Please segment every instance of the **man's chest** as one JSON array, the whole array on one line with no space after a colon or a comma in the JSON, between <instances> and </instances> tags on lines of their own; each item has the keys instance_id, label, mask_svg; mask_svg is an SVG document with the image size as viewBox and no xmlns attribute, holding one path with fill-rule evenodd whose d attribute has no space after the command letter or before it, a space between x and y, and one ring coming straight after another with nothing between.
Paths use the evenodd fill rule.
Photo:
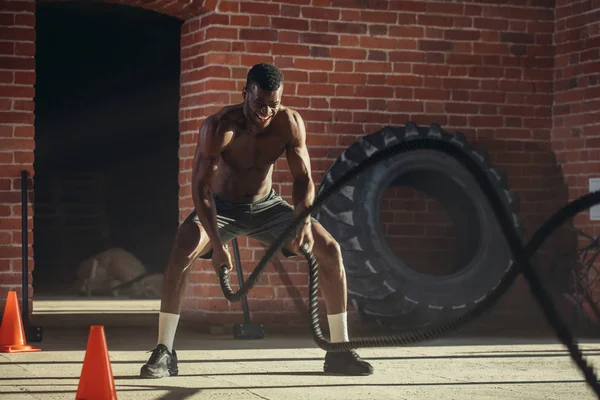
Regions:
<instances>
[{"instance_id":1,"label":"man's chest","mask_svg":"<svg viewBox=\"0 0 600 400\"><path fill-rule=\"evenodd\" d=\"M247 134L240 134L235 137L223 154L224 160L232 167L240 169L266 168L275 162L285 151L286 141L281 135L261 135L255 136Z\"/></svg>"}]
</instances>

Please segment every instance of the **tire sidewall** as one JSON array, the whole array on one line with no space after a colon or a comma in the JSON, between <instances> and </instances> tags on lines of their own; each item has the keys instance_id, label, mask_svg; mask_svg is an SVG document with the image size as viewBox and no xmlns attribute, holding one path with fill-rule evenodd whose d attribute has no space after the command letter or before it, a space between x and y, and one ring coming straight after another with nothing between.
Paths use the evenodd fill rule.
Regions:
<instances>
[{"instance_id":1,"label":"tire sidewall","mask_svg":"<svg viewBox=\"0 0 600 400\"><path fill-rule=\"evenodd\" d=\"M384 282L405 297L407 301L436 308L462 308L482 297L501 280L510 263L510 254L485 197L474 178L461 164L448 155L430 150L419 150L393 157L386 162L372 168L358 177L353 183L356 195L352 210L356 226L356 236L363 250L369 254L368 258L381 275ZM432 276L420 273L409 266L395 254L385 239L380 222L380 206L382 195L392 181L401 174L418 170L433 170L444 174L464 188L471 200L471 206L475 208L481 237L480 244L469 263L452 275L444 276ZM360 259L357 265L351 257L344 261L347 269L357 270L365 268ZM346 244L341 241L340 245L343 250Z\"/></svg>"}]
</instances>

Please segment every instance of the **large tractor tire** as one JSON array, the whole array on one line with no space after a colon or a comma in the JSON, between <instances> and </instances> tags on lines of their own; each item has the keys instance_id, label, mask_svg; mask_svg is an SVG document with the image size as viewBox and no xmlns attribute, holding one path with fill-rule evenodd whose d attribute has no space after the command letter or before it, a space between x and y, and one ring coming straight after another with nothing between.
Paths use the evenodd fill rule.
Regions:
<instances>
[{"instance_id":1,"label":"large tractor tire","mask_svg":"<svg viewBox=\"0 0 600 400\"><path fill-rule=\"evenodd\" d=\"M364 322L374 322L397 331L410 331L454 318L485 298L497 285L512 265L512 256L490 206L475 180L462 164L446 154L432 150L417 150L395 156L355 177L346 187L329 199L315 216L341 245L347 275L349 300ZM384 236L380 219L380 206L384 191L393 183L421 191L437 201L451 217L462 267L449 274L440 276L421 272L410 267L392 251ZM517 231L522 235L523 231L517 196L509 190L507 176L501 169L493 167L485 150L472 148L462 132L451 136L435 124L425 128L409 122L403 127L386 126L382 130L363 137L344 151L324 176L319 193L371 154L387 146L421 137L427 137L452 143L471 156L488 175L503 201Z\"/></svg>"}]
</instances>

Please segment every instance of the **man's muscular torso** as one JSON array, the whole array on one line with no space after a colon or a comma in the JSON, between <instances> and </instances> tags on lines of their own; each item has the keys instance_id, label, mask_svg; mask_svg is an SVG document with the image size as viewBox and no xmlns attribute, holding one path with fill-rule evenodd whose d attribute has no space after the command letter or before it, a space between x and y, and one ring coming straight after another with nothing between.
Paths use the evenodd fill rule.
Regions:
<instances>
[{"instance_id":1,"label":"man's muscular torso","mask_svg":"<svg viewBox=\"0 0 600 400\"><path fill-rule=\"evenodd\" d=\"M292 115L293 111L284 107L277 113L268 127L263 132L255 133L246 128L247 124L241 105L227 106L212 117L219 120L220 130L229 132L218 163L217 173L212 185L212 191L220 197L235 202L251 203L266 196L272 188L272 175L275 162L285 151L293 136L292 124L294 120Z\"/></svg>"}]
</instances>

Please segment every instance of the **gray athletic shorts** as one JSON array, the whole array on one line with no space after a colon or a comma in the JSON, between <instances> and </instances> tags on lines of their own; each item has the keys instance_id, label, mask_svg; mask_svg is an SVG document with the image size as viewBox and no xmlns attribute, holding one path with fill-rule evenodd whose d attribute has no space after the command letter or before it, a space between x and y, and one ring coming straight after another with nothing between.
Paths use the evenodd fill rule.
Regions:
<instances>
[{"instance_id":1,"label":"gray athletic shorts","mask_svg":"<svg viewBox=\"0 0 600 400\"><path fill-rule=\"evenodd\" d=\"M226 244L239 236L245 236L256 240L268 246L279 237L295 218L294 208L272 189L267 196L253 203L241 203L231 202L214 195L219 233L222 243ZM201 224L194 210L183 223L193 222ZM291 257L298 254L282 249L284 257ZM212 250L198 258L207 259L212 258ZM319 222L311 216L312 223Z\"/></svg>"}]
</instances>

